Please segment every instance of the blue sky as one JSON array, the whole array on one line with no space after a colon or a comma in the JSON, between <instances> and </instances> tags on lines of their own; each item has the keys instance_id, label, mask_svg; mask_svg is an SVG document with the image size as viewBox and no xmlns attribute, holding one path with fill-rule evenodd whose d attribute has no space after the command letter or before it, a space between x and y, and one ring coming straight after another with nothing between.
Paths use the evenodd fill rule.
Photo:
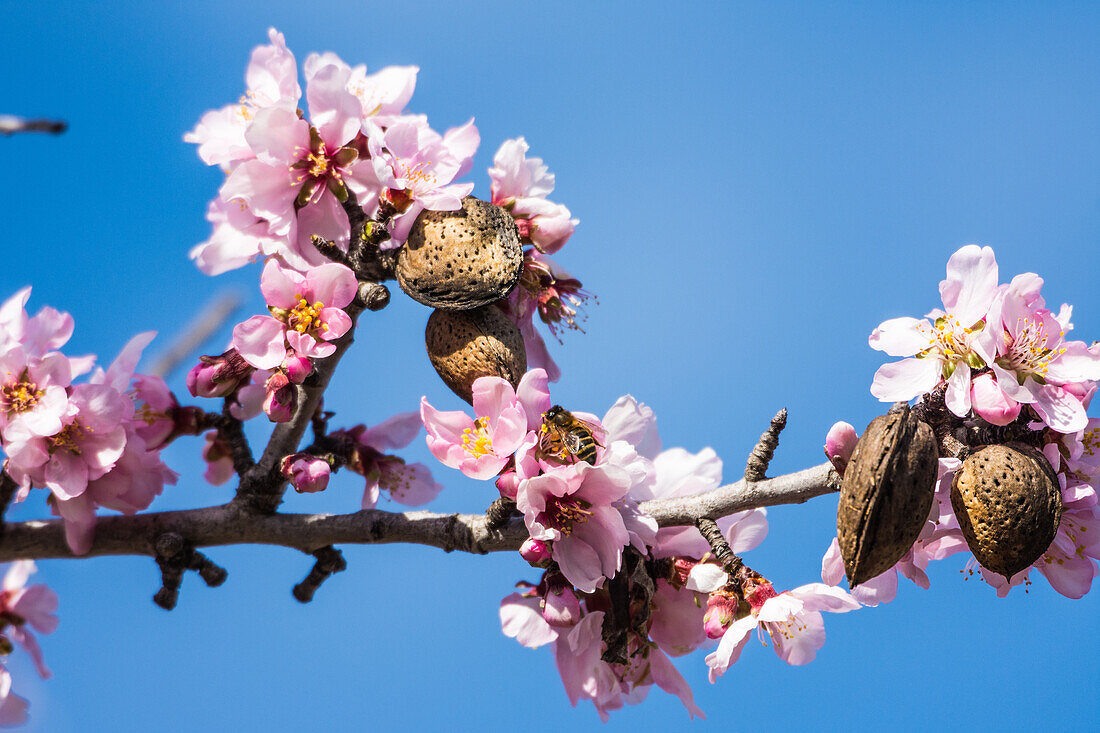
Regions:
<instances>
[{"instance_id":1,"label":"blue sky","mask_svg":"<svg viewBox=\"0 0 1100 733\"><path fill-rule=\"evenodd\" d=\"M78 326L69 351L111 357L133 333L160 330L152 355L215 293L236 289L247 299L241 319L261 310L257 266L212 279L194 269L185 252L209 234L203 215L221 180L180 138L204 112L239 98L249 51L276 25L300 60L311 50L334 50L350 63L420 65L412 107L441 130L475 116L483 141L472 176L487 197L486 168L502 140L522 134L557 175L555 198L571 208L582 224L558 260L600 297L581 333L552 348L565 374L554 396L568 407L600 413L625 392L655 407L666 446L715 447L735 480L749 448L778 407L791 413L772 471L790 471L820 462L824 432L838 418L862 427L883 410L867 390L882 356L866 347L867 334L883 319L931 310L949 253L970 242L994 246L1004 279L1028 270L1044 276L1047 301L1073 303L1078 339L1100 339L1097 245L1100 240L1100 14L1087 3L611 3L519 4L272 2L247 7L194 3L5 4L0 37L5 69L1 113L65 117L72 128L63 135L0 138L8 173L2 188L0 295L33 283L32 309L48 304L74 313ZM517 580L537 578L517 556L457 557L424 547L346 547L349 566L303 607L289 596L312 560L285 548L223 548L208 553L231 573L225 586L210 591L190 575L171 614L153 606L157 567L145 557L42 562L39 576L61 595L61 628L42 642L55 679L39 683L25 658L10 657L17 691L32 700L33 730L313 730L515 728L522 721L586 730L601 727L591 707L569 708L548 652L529 651L500 635L496 606ZM1086 728L1095 717L1098 593L1070 602L1041 580L1001 601L955 557L932 567L930 592L904 583L894 604L825 619L829 639L813 664L793 669L754 644L719 685L708 685L701 654L679 661L709 719L696 728ZM333 386L339 424L372 423L415 407L422 393L444 409L459 409L423 354L422 330L429 310L395 293L393 306L366 321ZM835 497L771 511L771 534L746 560L781 586L815 581L834 527ZM202 483L198 441L180 440L165 457L185 477L152 505L160 509L222 503L230 490ZM660 729L688 722L678 702L656 690L645 704L613 714L611 728ZM290 497L289 511L352 511L362 494L358 477L340 475L324 495ZM449 487L432 506L441 511L478 511L495 491L438 467L435 475ZM29 519L45 514L43 491L10 514ZM228 328L205 347L216 353L228 337ZM418 440L409 456L432 461Z\"/></svg>"}]
</instances>

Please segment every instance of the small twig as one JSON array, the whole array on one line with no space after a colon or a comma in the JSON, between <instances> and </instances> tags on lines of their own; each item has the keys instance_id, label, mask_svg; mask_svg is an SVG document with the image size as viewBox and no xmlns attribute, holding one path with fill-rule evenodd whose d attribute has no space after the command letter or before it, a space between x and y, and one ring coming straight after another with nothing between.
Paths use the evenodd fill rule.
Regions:
<instances>
[{"instance_id":1,"label":"small twig","mask_svg":"<svg viewBox=\"0 0 1100 733\"><path fill-rule=\"evenodd\" d=\"M227 293L221 295L207 305L203 309L170 344L148 371L149 374L165 378L181 365L185 363L194 352L229 320L242 303L241 297L236 293Z\"/></svg>"},{"instance_id":2,"label":"small twig","mask_svg":"<svg viewBox=\"0 0 1100 733\"><path fill-rule=\"evenodd\" d=\"M494 530L503 526L513 515L516 509L515 501L504 497L500 497L492 502L486 510L487 525L489 529Z\"/></svg>"},{"instance_id":3,"label":"small twig","mask_svg":"<svg viewBox=\"0 0 1100 733\"><path fill-rule=\"evenodd\" d=\"M7 136L17 133L26 132L42 132L52 134L59 134L67 130L67 123L61 120L41 119L30 119L9 115L0 115L0 134Z\"/></svg>"},{"instance_id":4,"label":"small twig","mask_svg":"<svg viewBox=\"0 0 1100 733\"><path fill-rule=\"evenodd\" d=\"M786 425L787 419L787 411L784 407L772 418L770 426L761 436L757 444L750 453L745 470L745 480L751 482L763 480L766 476L766 471L778 444L779 436Z\"/></svg>"},{"instance_id":5,"label":"small twig","mask_svg":"<svg viewBox=\"0 0 1100 733\"><path fill-rule=\"evenodd\" d=\"M311 238L311 242L320 253L331 261L345 266L354 269L352 261L346 253L334 242L326 239L318 235L314 234Z\"/></svg>"},{"instance_id":6,"label":"small twig","mask_svg":"<svg viewBox=\"0 0 1100 733\"><path fill-rule=\"evenodd\" d=\"M227 571L210 560L202 553L191 548L180 534L172 532L167 532L159 535L154 545L156 561L162 575L162 586L152 598L156 604L166 610L172 610L177 604L179 591L185 569L197 572L209 587L217 587L224 583L228 575Z\"/></svg>"},{"instance_id":7,"label":"small twig","mask_svg":"<svg viewBox=\"0 0 1100 733\"><path fill-rule=\"evenodd\" d=\"M346 570L347 565L340 551L329 544L311 553L316 559L315 564L305 579L294 587L292 592L295 599L302 603L307 603L311 601L315 593L323 582L333 574Z\"/></svg>"},{"instance_id":8,"label":"small twig","mask_svg":"<svg viewBox=\"0 0 1100 733\"><path fill-rule=\"evenodd\" d=\"M708 517L700 517L695 520L695 525L711 547L716 557L728 574L734 576L743 564L742 559L732 551L715 521Z\"/></svg>"}]
</instances>

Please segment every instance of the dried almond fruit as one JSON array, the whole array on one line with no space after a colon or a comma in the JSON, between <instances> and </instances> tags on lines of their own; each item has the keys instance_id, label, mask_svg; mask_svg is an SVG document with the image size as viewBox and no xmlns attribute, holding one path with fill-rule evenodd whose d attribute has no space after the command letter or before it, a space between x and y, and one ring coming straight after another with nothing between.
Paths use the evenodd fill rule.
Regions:
<instances>
[{"instance_id":1,"label":"dried almond fruit","mask_svg":"<svg viewBox=\"0 0 1100 733\"><path fill-rule=\"evenodd\" d=\"M465 197L460 211L424 211L417 217L406 242L397 255L396 276L401 289L415 300L431 307L452 310L465 310L492 303L505 297L518 283L523 267L523 254L514 220L503 208L473 197Z\"/></svg>"},{"instance_id":2,"label":"dried almond fruit","mask_svg":"<svg viewBox=\"0 0 1100 733\"><path fill-rule=\"evenodd\" d=\"M951 491L951 502L968 545L982 566L1007 578L1031 566L1051 546L1058 528L1062 511L1061 495L1056 475L1046 457L1030 446L1011 444L986 446L969 455L955 474Z\"/></svg>"},{"instance_id":3,"label":"dried almond fruit","mask_svg":"<svg viewBox=\"0 0 1100 733\"><path fill-rule=\"evenodd\" d=\"M874 419L860 437L844 474L837 514L838 539L850 587L854 587L888 570L900 560L916 541L927 519L934 497L938 452L932 428L911 414L908 404L900 403L887 414Z\"/></svg>"},{"instance_id":4,"label":"dried almond fruit","mask_svg":"<svg viewBox=\"0 0 1100 733\"><path fill-rule=\"evenodd\" d=\"M437 372L450 389L467 402L472 402L472 383L480 376L495 376L504 378L515 387L527 369L525 344L518 328L497 306L489 305L475 309L460 311L435 310L429 318L426 329L425 340L428 355Z\"/></svg>"}]
</instances>

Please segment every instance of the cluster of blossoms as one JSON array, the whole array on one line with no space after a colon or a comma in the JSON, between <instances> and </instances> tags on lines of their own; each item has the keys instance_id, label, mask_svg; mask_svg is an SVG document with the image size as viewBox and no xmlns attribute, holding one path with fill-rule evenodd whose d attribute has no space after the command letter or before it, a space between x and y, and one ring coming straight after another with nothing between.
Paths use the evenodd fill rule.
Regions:
<instances>
[{"instance_id":1,"label":"cluster of blossoms","mask_svg":"<svg viewBox=\"0 0 1100 733\"><path fill-rule=\"evenodd\" d=\"M897 318L883 322L869 337L871 347L903 360L883 365L876 373L870 392L885 402L905 401L939 392L962 432L1012 430L1014 437L1039 447L1057 474L1064 511L1054 541L1033 566L1007 579L971 561L967 569L977 566L981 576L1003 596L1014 586L1028 582L1031 569L1039 571L1060 594L1078 599L1089 591L1100 559L1100 509L1097 505L1097 490L1100 486L1100 420L1087 417L1086 410L1100 380L1100 345L1067 340L1072 308L1064 303L1056 313L1048 309L1040 292L1044 280L1034 273L1019 274L1006 284L1001 283L992 248L968 245L955 252L948 261L947 278L939 284L944 309L932 310L925 319ZM924 588L930 584L924 571L929 563L968 549L950 500L951 483L962 462L954 456L940 457L935 499L920 538L896 567L853 590L854 597L871 606L895 598L898 572ZM848 423L837 423L826 438L826 453L841 472L857 441L856 431ZM843 563L835 539L823 560L822 579L835 585L843 577Z\"/></svg>"},{"instance_id":2,"label":"cluster of blossoms","mask_svg":"<svg viewBox=\"0 0 1100 733\"><path fill-rule=\"evenodd\" d=\"M264 274L263 287L273 318L256 317L237 326L233 346L258 370L278 369L285 353L307 358L320 357L349 325L332 311L344 308L333 264L316 248L315 237L349 250L349 219L343 205L351 199L369 217L385 224L388 236L379 247L392 250L402 245L420 211L457 211L475 184L455 182L469 171L481 137L472 121L439 135L422 115L405 112L415 87L418 67L388 67L369 75L363 65L351 67L333 53L309 54L303 66L308 117L298 106L302 96L297 64L279 32L269 29L270 44L254 49L246 74L247 91L238 103L206 113L184 140L196 143L203 162L221 167L228 175L207 215L213 226L212 238L194 248L190 254L202 271L214 275L245 265L259 257L272 257ZM540 158L527 158L528 143L520 138L503 142L489 171L491 202L511 213L525 251L521 283L499 306L522 330L530 366L545 368L553 382L561 375L534 324L535 313L556 338L562 329L578 329L578 309L588 297L578 281L547 256L562 249L578 224L565 206L548 200L556 181ZM287 379L279 377L265 388L272 404L268 415L284 416L287 406L271 395Z\"/></svg>"},{"instance_id":3,"label":"cluster of blossoms","mask_svg":"<svg viewBox=\"0 0 1100 733\"><path fill-rule=\"evenodd\" d=\"M558 381L561 371L550 355L543 339L534 326L535 313L560 343L559 331L566 329L580 330L578 309L589 296L582 288L581 282L562 269L549 255L558 252L569 239L578 223L567 208L545 198L554 190L555 178L540 158L526 158L529 147L523 137L506 141L497 152L489 172L491 183L491 202L502 207L512 215L525 248L522 277L519 284L506 299L498 304L520 329L526 347L528 367L545 369L550 382Z\"/></svg>"},{"instance_id":4,"label":"cluster of blossoms","mask_svg":"<svg viewBox=\"0 0 1100 733\"><path fill-rule=\"evenodd\" d=\"M569 700L590 699L602 717L626 703L640 702L653 684L678 697L692 715L700 715L687 684L668 658L690 653L714 639L722 639L707 661L713 682L736 660L753 628L773 640L777 654L791 665L809 663L825 640L821 611L846 611L860 607L845 591L819 583L778 594L765 578L749 571L732 578L712 558L710 545L695 527L660 527L638 509L640 501L693 495L719 487L722 463L709 447L695 454L680 448L663 450L652 410L628 396L621 397L601 419L586 413L568 413L595 451L586 461L547 438L555 431L546 414L553 409L545 370L527 371L515 389L502 378L482 377L472 387L474 418L463 412L441 412L422 399L421 412L430 451L446 465L478 480L494 479L500 495L522 512L529 536L519 552L533 566L545 571L537 584L520 583L521 590L503 599L500 613L504 633L530 648L551 644ZM717 523L733 553L754 549L765 537L768 525L763 508L726 516ZM614 615L623 596L631 598L629 618Z\"/></svg>"},{"instance_id":5,"label":"cluster of blossoms","mask_svg":"<svg viewBox=\"0 0 1100 733\"><path fill-rule=\"evenodd\" d=\"M159 450L178 433L176 401L161 378L133 373L144 348L155 335L151 332L133 337L106 371L94 366L94 357L69 357L59 351L70 339L75 325L71 316L46 306L32 318L25 309L31 290L25 287L0 306L0 445L8 457L3 470L18 486L14 499L22 502L34 486L50 490L50 509L64 520L67 542L76 555L89 551L94 535L97 506L132 514L146 508L167 484L175 484L178 475L162 463ZM73 380L88 373L88 379L76 385Z\"/></svg>"}]
</instances>

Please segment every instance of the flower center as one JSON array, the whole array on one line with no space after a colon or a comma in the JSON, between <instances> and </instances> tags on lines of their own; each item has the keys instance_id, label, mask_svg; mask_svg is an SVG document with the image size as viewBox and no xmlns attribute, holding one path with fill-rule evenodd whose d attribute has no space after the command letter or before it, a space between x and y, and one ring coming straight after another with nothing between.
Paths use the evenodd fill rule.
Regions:
<instances>
[{"instance_id":1,"label":"flower center","mask_svg":"<svg viewBox=\"0 0 1100 733\"><path fill-rule=\"evenodd\" d=\"M587 522L592 513L590 503L576 497L568 496L559 498L550 498L545 508L545 517L547 525L562 532L566 536L571 535L575 524Z\"/></svg>"},{"instance_id":2,"label":"flower center","mask_svg":"<svg viewBox=\"0 0 1100 733\"><path fill-rule=\"evenodd\" d=\"M997 361L1003 365L1021 374L1030 374L1044 378L1051 363L1065 352L1065 348L1055 348L1047 345L1051 341L1050 335L1046 333L1042 320L1024 318L1017 321L1017 330L1014 337L1005 331L1005 340L1009 352ZM1060 331L1054 345L1060 344L1065 331Z\"/></svg>"},{"instance_id":3,"label":"flower center","mask_svg":"<svg viewBox=\"0 0 1100 733\"><path fill-rule=\"evenodd\" d=\"M933 352L937 352L947 359L951 360L963 358L970 352L970 338L973 333L984 328L984 321L973 327L964 327L958 319L950 313L936 319L935 323L931 328L923 321L917 328L929 338L931 344L919 354L923 356Z\"/></svg>"},{"instance_id":4,"label":"flower center","mask_svg":"<svg viewBox=\"0 0 1100 733\"><path fill-rule=\"evenodd\" d=\"M475 457L480 457L494 454L492 440L489 430L489 417L478 417L474 422L474 427L463 429L462 443L464 450Z\"/></svg>"},{"instance_id":5,"label":"flower center","mask_svg":"<svg viewBox=\"0 0 1100 733\"><path fill-rule=\"evenodd\" d=\"M545 264L529 257L524 259L524 267L521 275L520 286L528 293L538 309L539 317L548 327L552 334L561 342L559 330L568 329L584 332L577 321L585 318L578 310L592 296L583 290L581 282L572 278L558 279Z\"/></svg>"},{"instance_id":6,"label":"flower center","mask_svg":"<svg viewBox=\"0 0 1100 733\"><path fill-rule=\"evenodd\" d=\"M422 161L411 165L407 162L397 158L397 163L403 171L402 177L406 182L407 188L419 189L430 188L438 181L438 177L431 171L432 161Z\"/></svg>"},{"instance_id":7,"label":"flower center","mask_svg":"<svg viewBox=\"0 0 1100 733\"><path fill-rule=\"evenodd\" d=\"M1100 427L1089 429L1084 431L1082 435L1081 440L1084 455L1094 456L1100 448Z\"/></svg>"},{"instance_id":8,"label":"flower center","mask_svg":"<svg viewBox=\"0 0 1100 733\"><path fill-rule=\"evenodd\" d=\"M0 389L0 406L9 414L26 412L32 409L43 395L43 391L38 389L35 383L23 380L5 383Z\"/></svg>"},{"instance_id":9,"label":"flower center","mask_svg":"<svg viewBox=\"0 0 1100 733\"><path fill-rule=\"evenodd\" d=\"M309 165L307 169L310 175L314 177L321 177L327 174L329 169L329 158L323 153L310 153L306 159Z\"/></svg>"},{"instance_id":10,"label":"flower center","mask_svg":"<svg viewBox=\"0 0 1100 733\"><path fill-rule=\"evenodd\" d=\"M301 294L295 293L297 305L287 313L286 319L288 327L300 333L305 333L316 330L326 331L328 327L321 319L321 314L325 306L322 302L315 302L311 304Z\"/></svg>"},{"instance_id":11,"label":"flower center","mask_svg":"<svg viewBox=\"0 0 1100 733\"><path fill-rule=\"evenodd\" d=\"M93 431L80 423L78 419L65 426L60 432L48 438L50 445L49 449L51 453L57 450L64 450L75 455L81 455L82 451L78 443L82 438Z\"/></svg>"}]
</instances>

